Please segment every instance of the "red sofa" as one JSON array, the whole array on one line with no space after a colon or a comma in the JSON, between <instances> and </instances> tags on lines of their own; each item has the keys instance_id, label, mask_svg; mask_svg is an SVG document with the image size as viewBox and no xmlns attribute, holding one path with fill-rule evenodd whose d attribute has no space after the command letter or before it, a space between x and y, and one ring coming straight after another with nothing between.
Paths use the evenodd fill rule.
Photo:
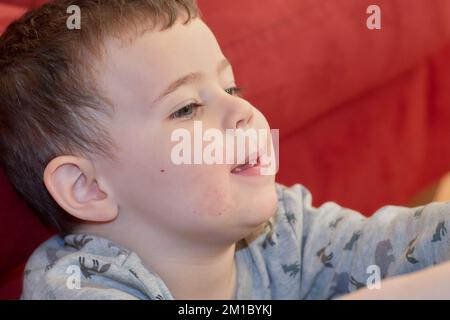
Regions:
<instances>
[{"instance_id":1,"label":"red sofa","mask_svg":"<svg viewBox=\"0 0 450 320\"><path fill-rule=\"evenodd\" d=\"M273 128L280 128L280 169L277 180L284 184L302 183L312 191L315 205L331 200L369 215L378 208L387 204L403 204L415 193L450 169L450 33L450 1L446 0L319 0L244 0L198 0L206 21L215 33L227 57L232 61L238 83L245 88L247 98L265 113ZM30 209L17 197L0 171L0 298L13 299L20 295L23 266L33 249L50 234L33 216ZM44 1L10 1L0 0L0 33L11 20L27 9ZM376 2L382 9L382 29L371 31L366 28L366 8Z\"/></svg>"}]
</instances>

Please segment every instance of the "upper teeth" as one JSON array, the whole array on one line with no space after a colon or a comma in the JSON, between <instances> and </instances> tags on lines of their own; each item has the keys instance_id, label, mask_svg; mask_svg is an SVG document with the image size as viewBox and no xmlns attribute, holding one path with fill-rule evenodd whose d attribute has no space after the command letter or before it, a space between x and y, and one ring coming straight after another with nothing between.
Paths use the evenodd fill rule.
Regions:
<instances>
[{"instance_id":1,"label":"upper teeth","mask_svg":"<svg viewBox=\"0 0 450 320\"><path fill-rule=\"evenodd\" d=\"M247 163L240 165L233 169L234 172L239 172L244 170L244 168L253 167L257 165L257 162L254 162L254 161L250 163Z\"/></svg>"}]
</instances>

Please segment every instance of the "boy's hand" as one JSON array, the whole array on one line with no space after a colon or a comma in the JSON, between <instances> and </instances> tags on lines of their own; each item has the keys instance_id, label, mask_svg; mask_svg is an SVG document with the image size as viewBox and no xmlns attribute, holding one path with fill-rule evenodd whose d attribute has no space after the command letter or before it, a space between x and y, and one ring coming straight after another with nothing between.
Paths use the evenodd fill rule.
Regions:
<instances>
[{"instance_id":1,"label":"boy's hand","mask_svg":"<svg viewBox=\"0 0 450 320\"><path fill-rule=\"evenodd\" d=\"M450 201L450 173L449 171L440 181L435 194L433 201Z\"/></svg>"},{"instance_id":2,"label":"boy's hand","mask_svg":"<svg viewBox=\"0 0 450 320\"><path fill-rule=\"evenodd\" d=\"M343 300L360 300L383 299L450 299L450 262L446 262L441 264L416 272L400 276L385 279L381 283L381 288L369 290L368 288L361 289L353 293L345 295L339 298Z\"/></svg>"}]
</instances>

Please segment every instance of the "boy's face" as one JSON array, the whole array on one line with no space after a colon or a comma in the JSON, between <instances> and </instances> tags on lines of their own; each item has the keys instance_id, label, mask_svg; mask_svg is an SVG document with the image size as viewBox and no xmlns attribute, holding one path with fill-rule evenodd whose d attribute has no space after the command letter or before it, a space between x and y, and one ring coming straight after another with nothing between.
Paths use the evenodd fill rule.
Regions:
<instances>
[{"instance_id":1,"label":"boy's face","mask_svg":"<svg viewBox=\"0 0 450 320\"><path fill-rule=\"evenodd\" d=\"M269 129L268 123L262 114L247 101L233 94L229 89L236 86L231 66L222 63L225 58L212 32L200 19L195 19L185 26L179 22L164 32L148 32L137 38L131 45L110 41L107 46L107 54L98 75L98 80L107 97L115 106L114 117L108 129L118 148L116 155L117 161L97 160L95 165L100 184L108 185L108 190L120 208L119 216L154 230L160 234L181 236L185 240L199 240L215 242L236 241L272 216L276 209L275 175L244 176L232 173L233 164L174 164L171 158L172 148L180 142L171 141L171 136L175 129L186 128L194 138L194 121L202 121L203 132L210 128L218 129L225 134L225 130L240 128ZM162 99L156 101L173 81L191 73L202 73L202 77L180 87ZM182 108L192 103L198 103L204 106L197 108Z\"/></svg>"}]
</instances>

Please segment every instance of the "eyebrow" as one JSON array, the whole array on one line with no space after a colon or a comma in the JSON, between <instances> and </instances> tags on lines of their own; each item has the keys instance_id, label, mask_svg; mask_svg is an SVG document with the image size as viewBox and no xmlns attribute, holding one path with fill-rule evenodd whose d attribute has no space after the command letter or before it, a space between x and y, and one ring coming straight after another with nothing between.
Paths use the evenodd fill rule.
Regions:
<instances>
[{"instance_id":1,"label":"eyebrow","mask_svg":"<svg viewBox=\"0 0 450 320\"><path fill-rule=\"evenodd\" d=\"M162 94L157 98L153 101L153 104L158 102L181 87L182 86L188 85L193 83L199 80L203 77L203 74L199 72L192 72L172 82ZM218 74L222 73L226 68L231 67L231 65L228 59L224 59L218 64L217 71Z\"/></svg>"}]
</instances>

